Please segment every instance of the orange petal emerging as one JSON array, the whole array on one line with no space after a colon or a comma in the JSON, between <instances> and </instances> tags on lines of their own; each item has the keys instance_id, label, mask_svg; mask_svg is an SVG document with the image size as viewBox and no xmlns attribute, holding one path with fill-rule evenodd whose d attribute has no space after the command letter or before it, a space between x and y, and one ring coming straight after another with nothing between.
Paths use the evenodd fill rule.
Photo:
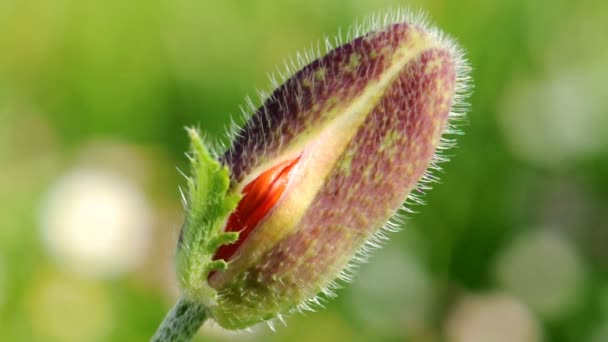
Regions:
<instances>
[{"instance_id":1,"label":"orange petal emerging","mask_svg":"<svg viewBox=\"0 0 608 342\"><path fill-rule=\"evenodd\" d=\"M299 155L297 158L285 161L271 168L264 172L256 178L243 189L243 196L236 209L229 218L225 230L227 232L240 232L239 238L235 243L221 246L214 256L213 260L223 259L228 261L259 223L269 212L280 198L288 184L291 175L300 159Z\"/></svg>"}]
</instances>

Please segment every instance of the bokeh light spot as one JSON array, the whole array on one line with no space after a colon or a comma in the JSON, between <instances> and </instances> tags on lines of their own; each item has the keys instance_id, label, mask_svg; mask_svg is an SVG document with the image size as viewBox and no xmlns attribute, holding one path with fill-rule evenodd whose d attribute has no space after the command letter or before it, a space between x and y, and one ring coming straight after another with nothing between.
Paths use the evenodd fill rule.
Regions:
<instances>
[{"instance_id":1,"label":"bokeh light spot","mask_svg":"<svg viewBox=\"0 0 608 342\"><path fill-rule=\"evenodd\" d=\"M367 328L384 334L399 333L417 334L423 328L432 305L432 288L430 279L424 266L418 258L395 247L387 246L387 248L379 251L373 258L373 262L362 266L356 282L352 283L352 302L354 313Z\"/></svg>"},{"instance_id":2,"label":"bokeh light spot","mask_svg":"<svg viewBox=\"0 0 608 342\"><path fill-rule=\"evenodd\" d=\"M447 318L445 329L447 340L454 342L528 342L541 341L541 331L538 323L524 305L513 298L503 294L496 293L483 295L468 296L461 299Z\"/></svg>"},{"instance_id":3,"label":"bokeh light spot","mask_svg":"<svg viewBox=\"0 0 608 342\"><path fill-rule=\"evenodd\" d=\"M129 271L141 263L147 252L150 237L151 211L141 190L129 180L105 171L84 168L72 171L57 181L45 199L41 218L43 240L50 254L63 266L73 271L92 276L110 276Z\"/></svg>"},{"instance_id":4,"label":"bokeh light spot","mask_svg":"<svg viewBox=\"0 0 608 342\"><path fill-rule=\"evenodd\" d=\"M505 290L521 299L542 316L549 319L558 318L574 311L580 303L580 295L584 285L585 275L583 262L571 243L556 232L548 230L540 230L525 234L517 239L499 256L496 269L496 275L499 286Z\"/></svg>"},{"instance_id":5,"label":"bokeh light spot","mask_svg":"<svg viewBox=\"0 0 608 342\"><path fill-rule=\"evenodd\" d=\"M553 167L562 167L564 162L575 162L597 154L605 147L608 140L605 132L608 126L603 107L604 89L595 85L596 71L584 69L564 71L560 68L561 72L548 75L545 79L514 82L506 93L499 118L502 125L503 132L514 154L527 161L539 165Z\"/></svg>"}]
</instances>

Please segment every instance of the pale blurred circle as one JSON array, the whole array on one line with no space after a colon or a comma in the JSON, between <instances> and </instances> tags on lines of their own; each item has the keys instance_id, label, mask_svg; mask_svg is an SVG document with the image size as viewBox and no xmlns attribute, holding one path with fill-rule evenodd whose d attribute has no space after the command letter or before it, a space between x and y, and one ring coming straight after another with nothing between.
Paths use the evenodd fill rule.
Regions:
<instances>
[{"instance_id":1,"label":"pale blurred circle","mask_svg":"<svg viewBox=\"0 0 608 342\"><path fill-rule=\"evenodd\" d=\"M583 69L567 70L561 67L559 72L548 75L545 79L516 81L507 90L499 117L505 137L515 155L534 164L552 167L562 167L563 163L581 160L601 152L608 142L608 137L605 133L608 128L608 121L605 114L605 105L604 87L593 82L597 78L596 71Z\"/></svg>"},{"instance_id":2,"label":"pale blurred circle","mask_svg":"<svg viewBox=\"0 0 608 342\"><path fill-rule=\"evenodd\" d=\"M56 341L106 341L114 326L111 299L106 289L97 282L48 272L42 272L33 283L33 287L26 294L25 308L36 334L47 340Z\"/></svg>"},{"instance_id":3,"label":"pale blurred circle","mask_svg":"<svg viewBox=\"0 0 608 342\"><path fill-rule=\"evenodd\" d=\"M407 331L413 334L419 333L418 329L423 329L433 304L433 288L427 272L419 258L394 246L388 246L374 254L370 263L362 265L360 271L352 285L352 304L354 314L369 328L386 333Z\"/></svg>"},{"instance_id":4,"label":"pale blurred circle","mask_svg":"<svg viewBox=\"0 0 608 342\"><path fill-rule=\"evenodd\" d=\"M150 240L151 211L142 191L132 182L116 174L101 170L82 168L73 171L58 180L45 199L41 218L43 240L49 252L61 265L73 271L88 275L101 277L117 275L131 270L142 262L147 252Z\"/></svg>"},{"instance_id":5,"label":"pale blurred circle","mask_svg":"<svg viewBox=\"0 0 608 342\"><path fill-rule=\"evenodd\" d=\"M521 299L542 316L549 319L558 318L575 310L582 300L581 295L584 289L585 275L583 261L570 241L561 236L557 232L545 229L526 233L514 241L498 258L496 268L496 274L498 286Z\"/></svg>"},{"instance_id":6,"label":"pale blurred circle","mask_svg":"<svg viewBox=\"0 0 608 342\"><path fill-rule=\"evenodd\" d=\"M514 298L504 294L473 295L464 297L457 303L450 313L446 321L445 330L447 341L458 342L533 342L542 340L542 334L538 322L525 306Z\"/></svg>"}]
</instances>

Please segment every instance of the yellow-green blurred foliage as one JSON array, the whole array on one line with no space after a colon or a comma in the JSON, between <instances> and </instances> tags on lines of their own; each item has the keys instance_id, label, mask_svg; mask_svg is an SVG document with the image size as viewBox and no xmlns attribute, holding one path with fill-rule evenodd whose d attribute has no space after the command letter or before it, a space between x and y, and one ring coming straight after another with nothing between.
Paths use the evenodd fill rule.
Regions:
<instances>
[{"instance_id":1,"label":"yellow-green blurred foliage","mask_svg":"<svg viewBox=\"0 0 608 342\"><path fill-rule=\"evenodd\" d=\"M182 215L177 188L184 183L175 167L184 167L187 141L183 126L197 124L212 136L220 137L231 115L239 115L245 94L256 98L256 89L268 89L266 75L299 50L308 48L374 10L407 5L428 11L434 23L457 38L469 54L475 86L468 123L445 173L404 229L360 271L358 277L319 313L292 316L272 334L265 325L250 333L231 334L209 324L201 331L200 340L288 341L608 341L608 98L606 94L608 74L608 6L605 1L451 0L386 1L156 0L146 1L0 0L0 341L147 341L177 295L171 262Z\"/></svg>"}]
</instances>

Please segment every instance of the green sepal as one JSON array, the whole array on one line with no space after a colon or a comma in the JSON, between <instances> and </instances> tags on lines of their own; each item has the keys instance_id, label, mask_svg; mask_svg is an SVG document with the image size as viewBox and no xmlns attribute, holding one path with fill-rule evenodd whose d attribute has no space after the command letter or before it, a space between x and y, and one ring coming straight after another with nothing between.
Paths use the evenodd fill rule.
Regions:
<instances>
[{"instance_id":1,"label":"green sepal","mask_svg":"<svg viewBox=\"0 0 608 342\"><path fill-rule=\"evenodd\" d=\"M223 260L212 260L217 248L224 244L232 243L238 240L239 232L224 233L224 226L228 217L235 209L241 198L240 194L230 193L230 171L213 157L197 130L192 128L187 129L191 144L189 157L191 165L191 175L187 178L188 190L186 194L186 220L181 233L176 256L177 272L179 284L187 298L201 302L208 306L214 305L217 297L216 291L208 285L207 279L211 271L226 269L227 263Z\"/></svg>"}]
</instances>

